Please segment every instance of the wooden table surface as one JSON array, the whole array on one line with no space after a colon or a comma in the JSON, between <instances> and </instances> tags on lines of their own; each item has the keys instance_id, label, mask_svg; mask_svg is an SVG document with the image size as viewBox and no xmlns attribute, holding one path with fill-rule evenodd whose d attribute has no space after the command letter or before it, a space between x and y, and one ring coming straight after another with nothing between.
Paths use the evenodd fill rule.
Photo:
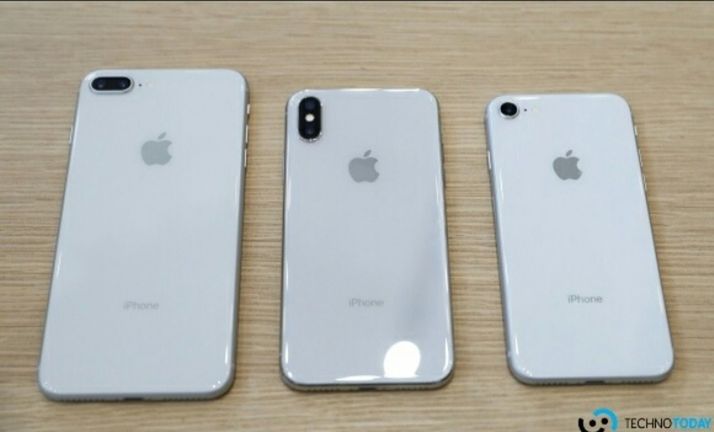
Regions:
<instances>
[{"instance_id":1,"label":"wooden table surface","mask_svg":"<svg viewBox=\"0 0 714 432\"><path fill-rule=\"evenodd\" d=\"M714 286L714 4L547 4L381 4L57 4L0 4L0 431L39 430L101 431L118 430L520 430L576 431L578 418L601 406L611 407L621 416L714 415ZM67 137L79 82L88 71L102 67L192 68L225 67L243 71L251 87L252 107L240 299L237 371L234 387L225 397L209 402L58 403L46 400L36 387L36 370L68 153ZM300 393L288 389L280 380L278 363L284 104L291 93L305 87L424 87L440 98L447 179L446 190L456 342L456 371L453 381L441 390L344 393ZM614 91L629 99L637 122L666 300L676 353L676 367L669 379L660 384L529 387L514 381L506 367L494 235L486 164L483 113L485 103L500 92Z\"/></svg>"}]
</instances>

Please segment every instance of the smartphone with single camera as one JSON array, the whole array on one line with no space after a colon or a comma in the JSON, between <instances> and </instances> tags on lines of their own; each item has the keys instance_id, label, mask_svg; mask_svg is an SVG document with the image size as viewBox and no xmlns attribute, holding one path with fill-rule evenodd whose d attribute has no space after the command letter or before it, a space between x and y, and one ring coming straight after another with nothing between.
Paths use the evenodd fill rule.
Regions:
<instances>
[{"instance_id":1,"label":"smartphone with single camera","mask_svg":"<svg viewBox=\"0 0 714 432\"><path fill-rule=\"evenodd\" d=\"M281 368L284 381L292 388L304 390L391 389L429 388L444 385L452 373L454 361L439 113L436 97L424 90L343 89L339 90L303 90L291 96L286 107L286 130L281 345Z\"/></svg>"},{"instance_id":2,"label":"smartphone with single camera","mask_svg":"<svg viewBox=\"0 0 714 432\"><path fill-rule=\"evenodd\" d=\"M101 70L90 73L81 83L71 136L69 161L38 374L40 390L51 399L68 400L201 399L215 397L227 391L233 381L244 174L246 160L248 89L245 79L237 72L226 70Z\"/></svg>"},{"instance_id":3,"label":"smartphone with single camera","mask_svg":"<svg viewBox=\"0 0 714 432\"><path fill-rule=\"evenodd\" d=\"M664 380L673 367L674 358L648 207L635 128L628 102L614 94L555 94L550 95L506 95L497 97L487 105L485 119L488 142L487 159L491 180L508 363L513 374L520 381L531 384L554 384L640 382Z\"/></svg>"}]
</instances>

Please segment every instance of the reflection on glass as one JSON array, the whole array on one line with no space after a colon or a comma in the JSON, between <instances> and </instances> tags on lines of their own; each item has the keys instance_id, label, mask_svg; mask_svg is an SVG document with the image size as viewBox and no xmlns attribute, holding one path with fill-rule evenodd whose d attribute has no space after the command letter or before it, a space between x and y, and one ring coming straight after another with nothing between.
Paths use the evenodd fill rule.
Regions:
<instances>
[{"instance_id":1,"label":"reflection on glass","mask_svg":"<svg viewBox=\"0 0 714 432\"><path fill-rule=\"evenodd\" d=\"M375 380L380 378L379 376L369 375L355 375L353 376L349 376L337 378L336 381L343 382L353 382L370 381Z\"/></svg>"},{"instance_id":2,"label":"reflection on glass","mask_svg":"<svg viewBox=\"0 0 714 432\"><path fill-rule=\"evenodd\" d=\"M384 360L384 376L387 378L408 378L417 377L416 373L419 367L421 359L420 351L417 345L409 341L399 341L391 346L387 351Z\"/></svg>"}]
</instances>

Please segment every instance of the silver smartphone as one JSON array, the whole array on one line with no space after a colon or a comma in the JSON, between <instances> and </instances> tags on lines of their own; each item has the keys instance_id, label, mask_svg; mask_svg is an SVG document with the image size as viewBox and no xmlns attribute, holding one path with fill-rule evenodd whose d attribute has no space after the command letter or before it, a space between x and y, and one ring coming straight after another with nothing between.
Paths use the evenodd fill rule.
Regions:
<instances>
[{"instance_id":1,"label":"silver smartphone","mask_svg":"<svg viewBox=\"0 0 714 432\"><path fill-rule=\"evenodd\" d=\"M61 400L210 398L224 393L233 381L236 332L237 291L242 212L248 91L245 79L237 72L226 70L101 70L90 73L81 83L71 141L71 148L38 376L40 388L48 398Z\"/></svg>"},{"instance_id":2,"label":"silver smartphone","mask_svg":"<svg viewBox=\"0 0 714 432\"><path fill-rule=\"evenodd\" d=\"M281 373L287 385L299 389L372 389L437 387L447 382L454 364L439 112L436 97L424 90L343 89L339 90L304 90L293 95L287 103L286 128L281 353Z\"/></svg>"},{"instance_id":3,"label":"silver smartphone","mask_svg":"<svg viewBox=\"0 0 714 432\"><path fill-rule=\"evenodd\" d=\"M664 379L673 367L673 351L646 198L646 187L630 108L624 98L611 94L554 94L550 95L506 95L495 98L486 108L489 165L498 249L504 321L506 330L508 363L514 376L521 381L532 384L655 381Z\"/></svg>"}]
</instances>

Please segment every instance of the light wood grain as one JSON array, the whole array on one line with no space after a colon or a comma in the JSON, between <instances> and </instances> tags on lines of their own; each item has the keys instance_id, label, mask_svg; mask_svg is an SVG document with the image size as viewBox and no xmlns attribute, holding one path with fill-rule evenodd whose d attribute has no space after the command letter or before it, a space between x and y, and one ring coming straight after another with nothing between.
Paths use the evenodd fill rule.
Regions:
<instances>
[{"instance_id":1,"label":"light wood grain","mask_svg":"<svg viewBox=\"0 0 714 432\"><path fill-rule=\"evenodd\" d=\"M9 3L0 6L0 430L94 431L139 430L577 430L576 418L599 406L610 406L622 416L714 415L714 336L714 4L606 4L518 3L352 4L65 4ZM103 67L227 67L243 71L251 86L252 108L241 283L237 377L227 396L211 402L113 403L64 404L47 401L36 388L36 368L68 152L67 138L80 79L90 70ZM284 103L293 91L307 87L424 87L440 98L447 179L447 199L456 341L456 374L448 387L434 391L301 394L287 389L279 379L278 360ZM518 383L510 376L505 363L496 256L485 156L483 107L490 98L504 92L552 92L557 91L609 91L623 94L631 103L639 130L651 211L676 354L676 368L668 380L658 385L622 385L532 388Z\"/></svg>"}]
</instances>

